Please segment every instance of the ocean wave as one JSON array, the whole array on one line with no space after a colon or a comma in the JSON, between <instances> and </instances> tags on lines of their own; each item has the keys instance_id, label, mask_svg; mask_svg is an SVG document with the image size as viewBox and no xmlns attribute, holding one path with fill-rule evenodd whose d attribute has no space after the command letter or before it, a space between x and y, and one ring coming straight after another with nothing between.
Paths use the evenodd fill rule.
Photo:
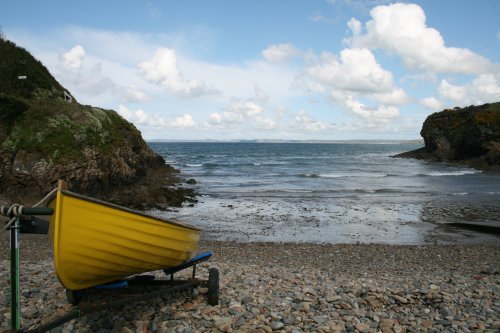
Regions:
<instances>
[{"instance_id":1,"label":"ocean wave","mask_svg":"<svg viewBox=\"0 0 500 333\"><path fill-rule=\"evenodd\" d=\"M285 165L289 165L292 163L286 162L268 162L270 163L265 163L262 165L267 166L272 166Z\"/></svg>"},{"instance_id":2,"label":"ocean wave","mask_svg":"<svg viewBox=\"0 0 500 333\"><path fill-rule=\"evenodd\" d=\"M204 163L203 166L204 167L208 169L220 168L221 169L228 168L235 169L233 168L244 167L251 167L258 166L262 165L260 163L252 162L236 163L238 162L232 163L218 163L211 162L207 163Z\"/></svg>"},{"instance_id":3,"label":"ocean wave","mask_svg":"<svg viewBox=\"0 0 500 333\"><path fill-rule=\"evenodd\" d=\"M264 189L260 190L254 190L251 192L256 193L311 193L315 192L313 190L295 189Z\"/></svg>"},{"instance_id":4,"label":"ocean wave","mask_svg":"<svg viewBox=\"0 0 500 333\"><path fill-rule=\"evenodd\" d=\"M450 176L459 176L473 174L480 173L480 171L472 170L462 170L458 171L438 172L432 172L424 174L418 174L418 176L429 176L433 177Z\"/></svg>"},{"instance_id":5,"label":"ocean wave","mask_svg":"<svg viewBox=\"0 0 500 333\"><path fill-rule=\"evenodd\" d=\"M186 164L187 167L201 167L204 165L202 164Z\"/></svg>"},{"instance_id":6,"label":"ocean wave","mask_svg":"<svg viewBox=\"0 0 500 333\"><path fill-rule=\"evenodd\" d=\"M386 177L390 176L388 174L376 173L337 173L339 174L333 173L318 174L314 173L301 173L297 174L298 177L309 178L350 178L354 177L373 178L379 178Z\"/></svg>"},{"instance_id":7,"label":"ocean wave","mask_svg":"<svg viewBox=\"0 0 500 333\"><path fill-rule=\"evenodd\" d=\"M353 177L372 178L378 178L387 177L388 175L384 173L341 173L337 174L333 173L329 173L325 174L320 174L319 177L328 178L346 178Z\"/></svg>"}]
</instances>

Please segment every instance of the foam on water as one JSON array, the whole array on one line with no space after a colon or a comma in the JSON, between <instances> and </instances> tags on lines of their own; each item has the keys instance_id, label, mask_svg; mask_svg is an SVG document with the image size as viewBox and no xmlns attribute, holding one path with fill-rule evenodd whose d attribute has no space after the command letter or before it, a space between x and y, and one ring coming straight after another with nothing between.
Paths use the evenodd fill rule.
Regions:
<instances>
[{"instance_id":1,"label":"foam on water","mask_svg":"<svg viewBox=\"0 0 500 333\"><path fill-rule=\"evenodd\" d=\"M479 171L473 170L459 170L459 171L439 172L433 172L426 174L429 176L435 177L448 176L461 176L466 175L479 173Z\"/></svg>"},{"instance_id":2,"label":"foam on water","mask_svg":"<svg viewBox=\"0 0 500 333\"><path fill-rule=\"evenodd\" d=\"M194 187L200 195L198 205L166 213L164 217L183 219L208 231L211 237L218 239L242 239L249 236L253 240L270 241L361 242L387 242L395 244L423 244L434 241L433 235L441 235L444 231L435 229L442 219L433 215L437 211L450 211L450 206L471 206L483 211L497 212L500 208L500 176L463 167L454 167L439 163L431 163L410 159L390 158L394 155L419 148L414 145L316 144L202 143L154 143L150 146L158 153L176 163L181 169L181 177L185 179L193 178L198 181ZM474 242L474 236L464 235L464 241Z\"/></svg>"}]
</instances>

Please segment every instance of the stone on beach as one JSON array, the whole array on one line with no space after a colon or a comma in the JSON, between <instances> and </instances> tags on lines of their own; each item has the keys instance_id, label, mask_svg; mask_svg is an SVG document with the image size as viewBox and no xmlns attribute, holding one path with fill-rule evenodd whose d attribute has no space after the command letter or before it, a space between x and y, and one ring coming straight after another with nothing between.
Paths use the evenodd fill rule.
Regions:
<instances>
[{"instance_id":1,"label":"stone on beach","mask_svg":"<svg viewBox=\"0 0 500 333\"><path fill-rule=\"evenodd\" d=\"M498 292L500 253L500 247L481 245L453 246L436 245L424 246L351 245L208 242L203 242L200 251L211 249L214 253L213 258L198 269L199 278L207 279L207 267L218 267L221 278L221 297L219 306L208 306L205 294L188 292L165 297L157 297L82 317L65 324L52 332L187 332L355 332L470 332L474 331L495 332L500 328L500 297ZM22 235L21 256L21 287L23 315L22 322L25 329L33 328L54 318L54 314L64 314L72 310L65 298L64 288L59 284L55 276L47 237L38 235ZM148 292L143 289L104 291L90 291L82 303L97 303L109 297L120 299L131 293ZM0 332L8 331L9 305L3 301L0 305ZM2 300L8 299L8 275L3 273L0 287ZM8 257L2 252L0 272L8 271ZM3 249L8 247L8 237L1 237ZM161 278L162 271L151 273ZM191 272L186 270L184 277L189 277Z\"/></svg>"}]
</instances>

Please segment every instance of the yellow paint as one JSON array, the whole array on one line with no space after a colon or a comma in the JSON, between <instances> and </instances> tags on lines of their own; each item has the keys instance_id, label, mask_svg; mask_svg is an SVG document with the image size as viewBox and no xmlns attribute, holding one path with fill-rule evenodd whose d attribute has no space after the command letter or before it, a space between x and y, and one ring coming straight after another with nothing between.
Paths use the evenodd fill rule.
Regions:
<instances>
[{"instance_id":1,"label":"yellow paint","mask_svg":"<svg viewBox=\"0 0 500 333\"><path fill-rule=\"evenodd\" d=\"M50 234L53 242L55 271L61 283L68 289L78 290L121 279L134 274L162 269L174 266L190 258L197 249L201 231L193 227L176 222L162 220L131 210L65 191L57 191L57 195L50 205L54 210L50 223Z\"/></svg>"}]
</instances>

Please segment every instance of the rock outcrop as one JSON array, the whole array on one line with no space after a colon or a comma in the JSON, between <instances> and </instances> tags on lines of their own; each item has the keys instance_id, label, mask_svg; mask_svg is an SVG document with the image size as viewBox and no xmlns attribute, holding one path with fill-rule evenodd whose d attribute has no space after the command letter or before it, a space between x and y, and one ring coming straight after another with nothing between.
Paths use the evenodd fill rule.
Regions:
<instances>
[{"instance_id":1,"label":"rock outcrop","mask_svg":"<svg viewBox=\"0 0 500 333\"><path fill-rule=\"evenodd\" d=\"M129 207L140 208L179 206L185 200L193 201L193 189L176 187L180 181L177 170L167 165L162 157L154 153L143 140L139 131L114 111L79 104L51 75L45 67L25 50L6 40L0 40L0 202L11 203L33 204L51 190L59 179L67 180L70 190Z\"/></svg>"},{"instance_id":2,"label":"rock outcrop","mask_svg":"<svg viewBox=\"0 0 500 333\"><path fill-rule=\"evenodd\" d=\"M420 133L424 140L426 146L418 150L397 155L397 157L406 157L462 164L488 171L500 171L500 102L482 105L450 109L435 113L426 118Z\"/></svg>"}]
</instances>

